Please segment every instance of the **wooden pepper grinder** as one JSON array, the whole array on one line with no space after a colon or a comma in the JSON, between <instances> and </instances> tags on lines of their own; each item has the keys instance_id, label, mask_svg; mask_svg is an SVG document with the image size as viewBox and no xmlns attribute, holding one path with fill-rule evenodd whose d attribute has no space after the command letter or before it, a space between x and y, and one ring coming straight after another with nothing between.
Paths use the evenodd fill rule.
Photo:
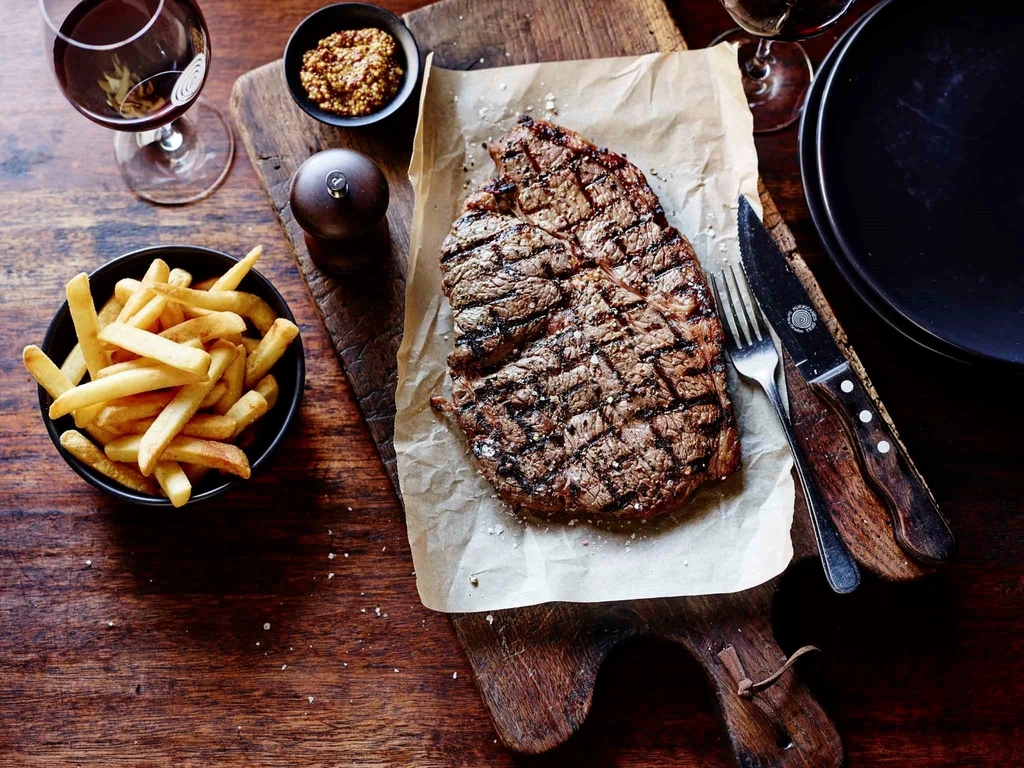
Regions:
<instances>
[{"instance_id":1,"label":"wooden pepper grinder","mask_svg":"<svg viewBox=\"0 0 1024 768\"><path fill-rule=\"evenodd\" d=\"M293 177L290 192L290 203L294 219L304 231L307 248L313 261L320 269L344 273L354 272L366 266L378 254L380 239L372 236L385 217L389 202L389 186L381 169L368 157L356 151L345 149L331 149L314 154L301 165Z\"/></svg>"}]
</instances>

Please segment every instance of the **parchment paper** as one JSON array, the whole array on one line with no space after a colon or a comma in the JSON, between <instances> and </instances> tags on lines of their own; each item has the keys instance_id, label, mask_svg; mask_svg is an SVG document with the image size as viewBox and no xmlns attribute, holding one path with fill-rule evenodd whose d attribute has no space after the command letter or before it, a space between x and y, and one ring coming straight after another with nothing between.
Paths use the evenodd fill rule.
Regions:
<instances>
[{"instance_id":1,"label":"parchment paper","mask_svg":"<svg viewBox=\"0 0 1024 768\"><path fill-rule=\"evenodd\" d=\"M586 602L731 592L751 588L782 572L793 555L790 536L794 499L790 453L764 394L731 377L730 386L741 435L744 468L725 482L708 484L680 512L650 523L612 526L583 518L567 525L514 515L474 467L462 432L429 407L431 396L451 393L445 360L452 348L452 314L440 287L439 247L470 190L495 172L482 143L510 128L519 112L554 121L626 156L646 174L670 219L692 243L706 270L738 256L736 209L740 192L759 205L752 127L733 48L723 45L708 50L456 72L428 67L410 172L416 198L411 238L404 339L399 352L395 446L419 593L427 608L450 612L487 611L552 601Z\"/></svg>"}]
</instances>

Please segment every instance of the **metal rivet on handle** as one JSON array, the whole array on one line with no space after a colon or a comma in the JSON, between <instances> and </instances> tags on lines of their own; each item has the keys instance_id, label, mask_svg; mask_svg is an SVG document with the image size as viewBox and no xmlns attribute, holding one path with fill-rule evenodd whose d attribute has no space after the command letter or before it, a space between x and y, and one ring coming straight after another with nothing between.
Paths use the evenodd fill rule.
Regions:
<instances>
[{"instance_id":1,"label":"metal rivet on handle","mask_svg":"<svg viewBox=\"0 0 1024 768\"><path fill-rule=\"evenodd\" d=\"M872 419L872 413L868 410L862 410L859 415L860 420L864 423L869 423Z\"/></svg>"},{"instance_id":2,"label":"metal rivet on handle","mask_svg":"<svg viewBox=\"0 0 1024 768\"><path fill-rule=\"evenodd\" d=\"M840 386L841 390L845 393L849 393L853 391L854 385L851 380L843 380Z\"/></svg>"},{"instance_id":3,"label":"metal rivet on handle","mask_svg":"<svg viewBox=\"0 0 1024 768\"><path fill-rule=\"evenodd\" d=\"M885 454L889 452L891 446L887 441L883 440L878 443L877 448L880 453Z\"/></svg>"}]
</instances>

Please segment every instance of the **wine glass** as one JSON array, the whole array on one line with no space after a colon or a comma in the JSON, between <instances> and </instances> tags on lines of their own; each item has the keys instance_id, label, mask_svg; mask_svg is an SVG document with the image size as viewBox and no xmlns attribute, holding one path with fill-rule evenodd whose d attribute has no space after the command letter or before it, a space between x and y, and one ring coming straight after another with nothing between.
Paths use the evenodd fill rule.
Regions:
<instances>
[{"instance_id":1,"label":"wine glass","mask_svg":"<svg viewBox=\"0 0 1024 768\"><path fill-rule=\"evenodd\" d=\"M762 133L780 130L794 123L798 118L813 76L813 68L805 50L796 41L817 36L833 25L848 11L854 0L721 0L727 11L740 26L719 36L712 43L728 42L738 44L745 91L754 119L754 133Z\"/></svg>"},{"instance_id":2,"label":"wine glass","mask_svg":"<svg viewBox=\"0 0 1024 768\"><path fill-rule=\"evenodd\" d=\"M194 0L39 0L42 14L44 41L56 79L67 100L81 113L100 125L116 130L115 160L132 193L154 203L174 206L206 198L226 178L234 153L234 139L229 125L219 110L198 96L207 78L210 61L209 35L203 15Z\"/></svg>"}]
</instances>

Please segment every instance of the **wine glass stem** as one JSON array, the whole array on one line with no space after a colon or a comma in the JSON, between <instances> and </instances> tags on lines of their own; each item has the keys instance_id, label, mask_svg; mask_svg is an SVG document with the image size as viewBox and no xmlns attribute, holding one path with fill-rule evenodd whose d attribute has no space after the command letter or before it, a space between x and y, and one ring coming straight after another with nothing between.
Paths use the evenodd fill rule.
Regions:
<instances>
[{"instance_id":1,"label":"wine glass stem","mask_svg":"<svg viewBox=\"0 0 1024 768\"><path fill-rule=\"evenodd\" d=\"M767 78L770 73L769 58L770 60L772 40L766 38L760 38L759 43L754 54L746 63L746 73L751 79L759 81Z\"/></svg>"},{"instance_id":2,"label":"wine glass stem","mask_svg":"<svg viewBox=\"0 0 1024 768\"><path fill-rule=\"evenodd\" d=\"M176 126L177 121L173 121L157 130L157 135L156 140L162 150L169 153L177 151L182 145L184 141L184 137L182 133Z\"/></svg>"}]
</instances>

